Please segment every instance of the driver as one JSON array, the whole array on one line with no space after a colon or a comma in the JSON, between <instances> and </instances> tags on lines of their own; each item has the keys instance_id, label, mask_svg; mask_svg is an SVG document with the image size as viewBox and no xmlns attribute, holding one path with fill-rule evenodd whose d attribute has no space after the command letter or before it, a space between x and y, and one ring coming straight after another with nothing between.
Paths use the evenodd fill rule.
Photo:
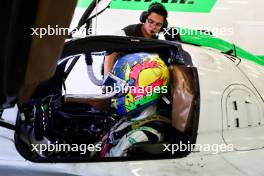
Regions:
<instances>
[{"instance_id":1,"label":"driver","mask_svg":"<svg viewBox=\"0 0 264 176\"><path fill-rule=\"evenodd\" d=\"M101 153L101 157L114 157L127 156L128 149L135 144L145 142L159 142L163 140L165 129L169 129L166 127L171 124L169 119L159 114L158 105L159 100L168 92L167 87L169 83L169 72L167 67L163 60L159 56L158 54L140 53L134 53L132 54L124 55L117 60L111 73L107 77L105 85L111 87L118 95L112 98L112 106L114 117L119 120L117 123L105 137L102 141L103 145L103 149Z\"/></svg>"},{"instance_id":2,"label":"driver","mask_svg":"<svg viewBox=\"0 0 264 176\"><path fill-rule=\"evenodd\" d=\"M160 3L155 2L150 5L147 11L143 11L140 17L140 21L141 23L130 25L124 28L120 31L119 31L117 35L126 36L142 37L150 39L158 39L158 33L168 26L167 18L168 14L168 13L165 7ZM105 58L104 65L104 75L105 75L111 71L116 57L120 54L116 52L114 52Z\"/></svg>"}]
</instances>

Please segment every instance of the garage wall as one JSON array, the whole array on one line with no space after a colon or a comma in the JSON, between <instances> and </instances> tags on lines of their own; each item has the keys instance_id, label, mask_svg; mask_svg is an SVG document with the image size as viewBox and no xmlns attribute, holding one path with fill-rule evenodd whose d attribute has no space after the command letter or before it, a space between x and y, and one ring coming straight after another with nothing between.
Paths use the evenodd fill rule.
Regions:
<instances>
[{"instance_id":1,"label":"garage wall","mask_svg":"<svg viewBox=\"0 0 264 176\"><path fill-rule=\"evenodd\" d=\"M175 26L192 28L207 29L231 30L231 32L223 32L215 35L234 43L243 48L257 55L264 55L264 49L263 45L264 37L264 14L262 11L262 7L264 7L264 0L218 0L215 6L210 13L194 13L172 12L169 13L169 26ZM142 11L130 10L118 10L108 9L97 18L97 27L96 34L113 34L118 30L129 24L138 23L139 21L139 17ZM75 67L66 83L67 89L67 93L88 94L94 93L98 94L101 90L99 87L91 86L92 84L88 78L84 60L80 59ZM84 8L76 8L73 21L72 22L71 27L75 27L77 25L78 21L85 10ZM97 71L96 75L99 79L101 77L99 73L102 62L100 58L94 65ZM222 35L227 34L229 35Z\"/></svg>"},{"instance_id":2,"label":"garage wall","mask_svg":"<svg viewBox=\"0 0 264 176\"><path fill-rule=\"evenodd\" d=\"M218 0L210 13L201 13L179 12L169 12L169 26L174 26L204 29L211 29L213 32L218 29L218 32L215 32L215 35L222 38L235 43L239 46L257 55L264 55L264 48L262 45L264 38L264 13L262 12L264 5L264 1L260 0ZM123 10L107 9L104 13L99 16L97 20L97 27L96 34L111 34L129 24L138 23L141 11L133 10ZM76 8L76 10L72 24L72 26L76 25L80 17L85 10L84 8ZM229 32L222 32L225 30Z\"/></svg>"}]
</instances>

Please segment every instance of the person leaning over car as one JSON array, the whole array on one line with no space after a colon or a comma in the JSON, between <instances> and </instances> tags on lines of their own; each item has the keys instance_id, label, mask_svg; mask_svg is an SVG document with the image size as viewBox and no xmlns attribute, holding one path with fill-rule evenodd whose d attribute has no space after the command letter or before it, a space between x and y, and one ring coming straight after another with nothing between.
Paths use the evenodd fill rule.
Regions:
<instances>
[{"instance_id":1,"label":"person leaning over car","mask_svg":"<svg viewBox=\"0 0 264 176\"><path fill-rule=\"evenodd\" d=\"M143 37L149 39L158 39L158 33L168 26L167 18L168 14L168 13L165 7L160 3L155 2L155 3L150 4L150 5L147 11L143 11L140 17L140 21L141 23L129 25L122 29L117 35L126 36ZM117 57L120 53L115 52L105 57L104 63L104 76L106 76L112 69L115 61Z\"/></svg>"}]
</instances>

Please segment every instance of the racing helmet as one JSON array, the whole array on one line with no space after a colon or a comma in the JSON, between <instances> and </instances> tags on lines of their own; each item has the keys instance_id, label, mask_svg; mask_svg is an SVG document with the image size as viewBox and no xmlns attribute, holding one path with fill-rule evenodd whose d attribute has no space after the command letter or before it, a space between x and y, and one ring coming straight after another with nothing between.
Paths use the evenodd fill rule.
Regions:
<instances>
[{"instance_id":1,"label":"racing helmet","mask_svg":"<svg viewBox=\"0 0 264 176\"><path fill-rule=\"evenodd\" d=\"M106 85L112 85L117 94L116 96L113 96L111 100L112 102L111 106L114 111L114 115L121 116L131 114L134 112L138 112L144 108L154 104L158 101L162 94L168 92L169 76L169 72L167 67L163 60L159 56L158 54L142 53L132 53L134 54L129 54L119 57L114 66L110 75L108 81L106 81Z\"/></svg>"}]
</instances>

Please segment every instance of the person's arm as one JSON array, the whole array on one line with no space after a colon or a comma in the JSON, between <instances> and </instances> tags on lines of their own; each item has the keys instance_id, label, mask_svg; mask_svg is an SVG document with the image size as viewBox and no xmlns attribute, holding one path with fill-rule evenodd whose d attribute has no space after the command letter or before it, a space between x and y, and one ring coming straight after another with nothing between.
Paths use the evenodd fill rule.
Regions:
<instances>
[{"instance_id":1,"label":"person's arm","mask_svg":"<svg viewBox=\"0 0 264 176\"><path fill-rule=\"evenodd\" d=\"M111 71L116 60L116 56L117 57L119 53L117 52L113 52L113 53L105 57L104 62L104 78L110 71L111 73ZM123 31L125 30L117 30L119 31L115 31L114 34L114 35L121 36L126 36L125 32Z\"/></svg>"},{"instance_id":2,"label":"person's arm","mask_svg":"<svg viewBox=\"0 0 264 176\"><path fill-rule=\"evenodd\" d=\"M112 69L115 62L116 58L119 53L117 52L115 52L105 57L104 64L104 77L110 72L111 72Z\"/></svg>"}]
</instances>

